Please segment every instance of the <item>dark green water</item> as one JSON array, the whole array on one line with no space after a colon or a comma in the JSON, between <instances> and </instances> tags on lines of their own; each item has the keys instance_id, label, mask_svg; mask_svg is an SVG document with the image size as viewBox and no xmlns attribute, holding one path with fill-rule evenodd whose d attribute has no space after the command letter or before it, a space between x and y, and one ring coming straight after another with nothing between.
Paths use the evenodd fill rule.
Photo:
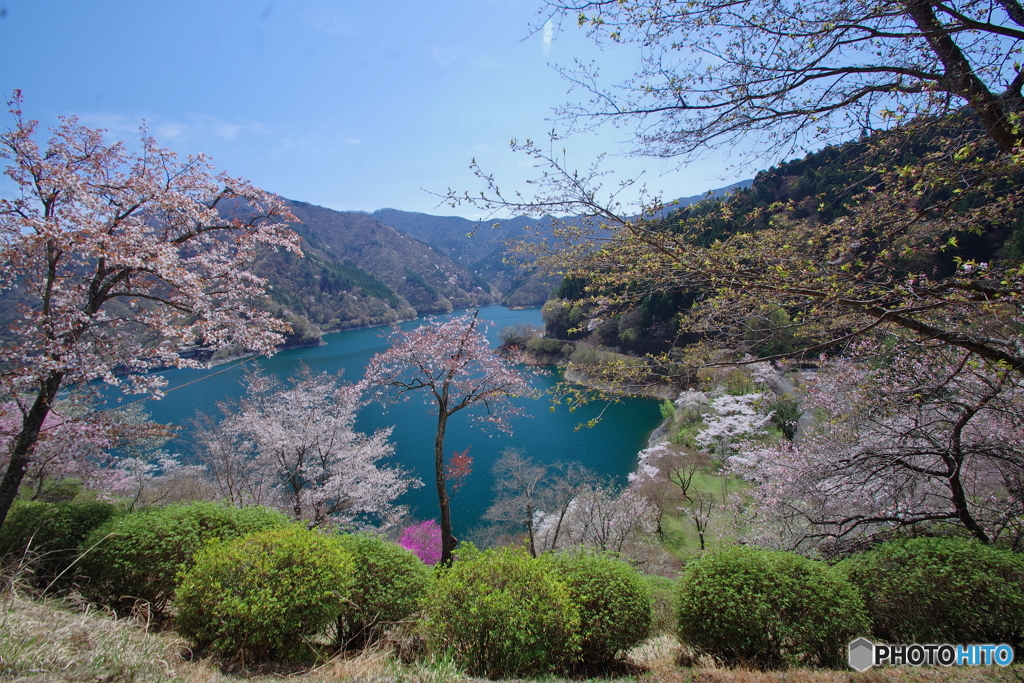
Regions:
<instances>
[{"instance_id":1,"label":"dark green water","mask_svg":"<svg viewBox=\"0 0 1024 683\"><path fill-rule=\"evenodd\" d=\"M540 462L579 461L598 472L625 482L627 474L635 467L636 455L660 420L657 400L629 399L609 407L598 426L574 431L575 426L597 415L604 405L591 405L570 413L562 406L552 412L547 398L517 400L527 414L512 419L513 435L483 430L460 413L449 422L446 440L446 453L470 448L474 461L473 472L453 500L453 519L457 535L473 528L492 500L492 464L505 448L515 447ZM415 398L384 411L378 404L370 404L361 411L356 428L367 433L394 424L392 439L397 448L392 460L415 474L425 485L406 494L400 502L408 504L420 519L437 518L437 501L433 483L433 443L436 418L426 403ZM368 359L387 347L387 327L348 331L325 336L325 346L283 351L273 357L250 361L283 378L287 378L302 360L315 371L335 373L342 368L349 382L360 379ZM198 411L216 413L216 401L241 396L242 367L219 366L208 370L176 370L164 373L171 391L162 401L146 401L147 408L156 421L185 425ZM500 330L521 323L541 325L540 309L513 310L491 305L480 310L480 317L493 323L488 335L495 347ZM544 392L561 378L553 374L533 378L534 387ZM187 433L172 448L188 457L190 449ZM402 323L403 329L414 329L421 321Z\"/></svg>"}]
</instances>

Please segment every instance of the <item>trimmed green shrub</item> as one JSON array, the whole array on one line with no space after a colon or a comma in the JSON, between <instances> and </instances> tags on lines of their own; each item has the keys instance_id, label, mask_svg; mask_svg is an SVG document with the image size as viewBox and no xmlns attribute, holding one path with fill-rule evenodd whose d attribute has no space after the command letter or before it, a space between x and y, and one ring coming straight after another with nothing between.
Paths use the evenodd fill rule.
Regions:
<instances>
[{"instance_id":1,"label":"trimmed green shrub","mask_svg":"<svg viewBox=\"0 0 1024 683\"><path fill-rule=\"evenodd\" d=\"M199 651L209 651L245 665L265 661L306 662L318 655L309 639L323 633L343 608L354 582L354 560L337 540L295 525L256 533L239 539L209 545L196 555L194 565L182 573L174 601L177 611L175 630L192 641Z\"/></svg>"},{"instance_id":2,"label":"trimmed green shrub","mask_svg":"<svg viewBox=\"0 0 1024 683\"><path fill-rule=\"evenodd\" d=\"M473 558L457 562L439 575L431 588L426 603L424 625L428 651L436 655L449 657L470 674L494 679L538 674L568 665L579 656L579 611L571 600L568 588L547 570L547 565L518 550L503 549L474 554Z\"/></svg>"},{"instance_id":3,"label":"trimmed green shrub","mask_svg":"<svg viewBox=\"0 0 1024 683\"><path fill-rule=\"evenodd\" d=\"M375 638L374 629L382 623L399 621L418 610L432 575L431 570L413 552L377 537L365 534L353 534L339 537L339 543L353 558L355 565L355 579L348 602L341 611L338 621L338 646L361 646Z\"/></svg>"},{"instance_id":4,"label":"trimmed green shrub","mask_svg":"<svg viewBox=\"0 0 1024 683\"><path fill-rule=\"evenodd\" d=\"M676 581L667 577L650 575L643 575L643 579L646 583L651 596L651 623L648 636L656 636L666 634L675 635L678 621L677 596L678 590Z\"/></svg>"},{"instance_id":5,"label":"trimmed green shrub","mask_svg":"<svg viewBox=\"0 0 1024 683\"><path fill-rule=\"evenodd\" d=\"M589 664L603 664L613 661L617 652L631 648L647 637L651 621L650 593L640 574L626 562L608 555L582 551L544 554L541 559L568 588L571 599L578 609L580 616L581 660Z\"/></svg>"},{"instance_id":6,"label":"trimmed green shrub","mask_svg":"<svg viewBox=\"0 0 1024 683\"><path fill-rule=\"evenodd\" d=\"M92 600L110 607L122 614L129 613L140 600L148 603L151 615L158 620L167 617L167 604L174 591L178 572L191 564L193 555L210 541L233 539L254 532L290 524L288 518L279 512L260 507L236 508L210 503L194 503L146 509L116 518L94 530L85 541L85 548L97 544L81 561L81 572L89 579L81 585L82 593Z\"/></svg>"},{"instance_id":7,"label":"trimmed green shrub","mask_svg":"<svg viewBox=\"0 0 1024 683\"><path fill-rule=\"evenodd\" d=\"M764 550L748 547L735 547L727 550L707 554L687 566L679 582L679 636L682 641L731 665L741 664L761 668L780 668L793 664L835 667L845 663L846 645L852 638L867 633L868 625L861 599L855 588L830 566L790 553Z\"/></svg>"},{"instance_id":8,"label":"trimmed green shrub","mask_svg":"<svg viewBox=\"0 0 1024 683\"><path fill-rule=\"evenodd\" d=\"M67 503L15 500L0 531L0 557L20 561L24 558L33 574L33 583L40 588L45 588L60 577L62 585L70 583L74 573L71 568L86 537L95 529L122 512L113 504L102 502Z\"/></svg>"},{"instance_id":9,"label":"trimmed green shrub","mask_svg":"<svg viewBox=\"0 0 1024 683\"><path fill-rule=\"evenodd\" d=\"M983 545L974 540L955 538L918 538L886 543L836 565L861 592L871 620L873 634L881 640L898 643L1005 643L1019 649L1024 643L1024 556L1006 550Z\"/></svg>"}]
</instances>

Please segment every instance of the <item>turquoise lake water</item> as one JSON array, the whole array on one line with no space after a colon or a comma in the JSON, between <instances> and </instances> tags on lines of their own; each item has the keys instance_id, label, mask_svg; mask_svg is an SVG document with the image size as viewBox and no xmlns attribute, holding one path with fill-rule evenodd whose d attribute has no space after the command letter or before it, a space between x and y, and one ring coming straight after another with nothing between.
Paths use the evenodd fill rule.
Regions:
<instances>
[{"instance_id":1,"label":"turquoise lake water","mask_svg":"<svg viewBox=\"0 0 1024 683\"><path fill-rule=\"evenodd\" d=\"M637 452L646 445L647 438L660 421L658 401L634 397L609 407L598 426L574 431L577 425L599 414L605 404L586 406L571 414L563 405L552 411L548 397L517 400L527 414L511 419L512 435L482 429L459 412L449 421L445 444L447 454L472 446L473 471L451 502L456 535L465 534L476 526L492 499L492 463L510 446L539 462L577 461L624 484L627 474L635 468ZM426 395L385 409L372 403L361 410L356 428L367 433L393 424L392 440L397 448L392 460L422 480L425 485L406 494L400 501L408 505L419 519L437 518L437 500L433 482L433 443L437 417L425 402ZM243 368L227 365L204 370L174 370L163 373L169 383L169 394L161 401L146 401L146 407L156 421L186 426L198 411L217 415L216 402L242 395ZM301 360L315 371L335 372L344 368L344 379L359 380L370 357L387 348L388 327L347 331L325 335L323 347L285 350L268 359L261 358L250 361L285 379L294 372ZM495 306L481 308L479 317L493 323L487 334L496 348L500 330L521 323L541 325L540 308L516 310ZM532 378L533 385L542 392L552 387L560 378L556 373ZM190 458L191 447L187 430L169 449ZM403 322L402 329L413 329L423 321Z\"/></svg>"}]
</instances>

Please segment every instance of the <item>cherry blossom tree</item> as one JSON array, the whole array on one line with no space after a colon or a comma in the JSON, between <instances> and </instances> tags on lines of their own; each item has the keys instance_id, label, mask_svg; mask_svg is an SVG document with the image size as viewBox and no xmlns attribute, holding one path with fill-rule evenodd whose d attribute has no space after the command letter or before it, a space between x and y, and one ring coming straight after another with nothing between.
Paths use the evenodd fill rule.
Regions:
<instances>
[{"instance_id":1,"label":"cherry blossom tree","mask_svg":"<svg viewBox=\"0 0 1024 683\"><path fill-rule=\"evenodd\" d=\"M106 488L122 496L129 511L142 507L181 501L205 500L211 492L206 467L202 465L187 465L177 457L159 451L147 457L122 457L114 462L113 471L106 483Z\"/></svg>"},{"instance_id":2,"label":"cherry blossom tree","mask_svg":"<svg viewBox=\"0 0 1024 683\"><path fill-rule=\"evenodd\" d=\"M240 401L220 404L224 418L218 425L198 431L201 448L221 495L236 505L261 504L274 506L315 527L330 523L354 526L371 520L386 527L405 512L392 502L413 486L422 485L397 467L379 467L378 462L394 453L394 446L388 440L392 429L382 429L369 436L353 430L358 409L362 406L360 386L340 383L338 378L324 373L316 374L303 365L286 387L276 378L254 370L245 378L246 394Z\"/></svg>"},{"instance_id":3,"label":"cherry blossom tree","mask_svg":"<svg viewBox=\"0 0 1024 683\"><path fill-rule=\"evenodd\" d=\"M252 444L247 443L237 434L226 429L212 416L205 414L198 414L191 423L197 454L205 467L215 489L218 498L236 507L267 504L268 496L266 489L269 483L256 476L250 465L249 458L239 455L251 449Z\"/></svg>"},{"instance_id":4,"label":"cherry blossom tree","mask_svg":"<svg viewBox=\"0 0 1024 683\"><path fill-rule=\"evenodd\" d=\"M23 467L21 480L30 491L26 494L31 499L37 499L42 493L47 482L57 478L74 478L85 483L94 480L107 449L113 446L115 442L107 425L97 420L86 419L73 405L59 405L55 402L39 429L39 435L32 460ZM0 465L10 467L9 453L15 439L22 429L23 415L17 402L11 401L0 406L0 434L6 447L4 455L0 455Z\"/></svg>"},{"instance_id":5,"label":"cherry blossom tree","mask_svg":"<svg viewBox=\"0 0 1024 683\"><path fill-rule=\"evenodd\" d=\"M70 453L78 458L71 471L65 464L59 472L48 472L46 476L59 477L73 476L81 477L75 470L89 472L93 476L83 482L101 491L101 495L115 494L129 510L147 506L209 499L213 493L205 466L185 464L179 455L167 452L166 447L181 432L177 425L155 423L144 407L145 399L138 399L115 409L102 410L102 404L83 418L90 421L103 420L108 424L103 433L108 438L116 436L116 440L108 441L109 448L103 453L86 454L77 449L65 450L65 459ZM37 449L35 461L38 465L44 464L45 460Z\"/></svg>"},{"instance_id":6,"label":"cherry blossom tree","mask_svg":"<svg viewBox=\"0 0 1024 683\"><path fill-rule=\"evenodd\" d=\"M652 504L656 512L656 533L664 541L663 519L666 515L677 516L685 513L697 525L699 534L703 531L697 520L705 518L704 511L709 496L692 485L696 476L700 471L712 468L713 460L705 453L666 442L661 442L639 452L637 469L629 475L630 486Z\"/></svg>"},{"instance_id":7,"label":"cherry blossom tree","mask_svg":"<svg viewBox=\"0 0 1024 683\"><path fill-rule=\"evenodd\" d=\"M771 415L761 413L760 408L765 402L764 394L756 392L737 396L727 395L719 396L710 402L711 413L703 418L706 426L698 432L696 439L697 445L708 452L722 458L729 452L735 442L752 437L763 432L765 427L771 420Z\"/></svg>"},{"instance_id":8,"label":"cherry blossom tree","mask_svg":"<svg viewBox=\"0 0 1024 683\"><path fill-rule=\"evenodd\" d=\"M583 547L618 553L640 563L657 544L656 535L658 511L654 505L634 487L620 487L606 480L598 480L582 487L566 505L561 514L540 512L534 525L534 534L538 547L553 550L576 547Z\"/></svg>"},{"instance_id":9,"label":"cherry blossom tree","mask_svg":"<svg viewBox=\"0 0 1024 683\"><path fill-rule=\"evenodd\" d=\"M510 431L508 418L522 411L508 399L528 395L531 391L528 381L514 366L519 359L514 351L503 358L493 351L481 329L482 323L474 311L444 322L435 320L412 331L393 330L391 348L371 358L366 370L364 382L376 391L376 396L385 404L410 397L413 393L422 391L437 409L437 427L435 439L435 481L439 500L442 535L442 563L449 564L456 543L452 530L448 485L446 479L444 440L448 421L456 412L472 409L479 420L506 432Z\"/></svg>"},{"instance_id":10,"label":"cherry blossom tree","mask_svg":"<svg viewBox=\"0 0 1024 683\"><path fill-rule=\"evenodd\" d=\"M537 463L518 449L510 448L493 464L495 499L483 517L507 528L516 535L525 528L532 555L573 544L568 539L568 524L572 523L572 513L576 499L604 484L596 473L577 462L558 462L548 465ZM543 529L543 535L538 535L538 529Z\"/></svg>"},{"instance_id":11,"label":"cherry blossom tree","mask_svg":"<svg viewBox=\"0 0 1024 683\"><path fill-rule=\"evenodd\" d=\"M779 158L819 141L831 141L886 128L905 116L940 115L965 106L970 107L989 136L1007 152L1019 144L1014 115L1024 103L1020 65L1012 60L1024 40L1024 7L1016 0L912 0L880 3L857 0L749 0L696 0L687 3L658 0L550 0L542 13L587 28L589 35L612 51L626 44L639 45L637 70L618 85L602 82L596 65L581 65L563 74L590 101L566 106L563 112L578 128L606 120L634 128L635 151L645 155L696 160L709 150L743 142L755 155Z\"/></svg>"},{"instance_id":12,"label":"cherry blossom tree","mask_svg":"<svg viewBox=\"0 0 1024 683\"><path fill-rule=\"evenodd\" d=\"M0 135L0 156L11 161L5 173L15 183L15 198L0 200L0 288L18 292L19 308L0 349L0 389L16 406L22 423L6 449L8 465L0 486L0 525L34 459L46 420L61 390L98 379L129 391L159 393L163 379L148 372L156 367L198 365L178 355L177 345L199 343L214 348L238 345L255 352L271 354L287 326L257 306L264 296L265 282L245 270L257 248L264 245L300 253L298 238L284 223L292 218L282 200L236 178L214 173L205 156L190 156L180 161L172 151L159 147L143 127L139 152L131 152L121 143L106 143L102 131L82 127L75 118L63 118L44 147L36 141L37 123L22 117L20 91L9 102L15 126Z\"/></svg>"},{"instance_id":13,"label":"cherry blossom tree","mask_svg":"<svg viewBox=\"0 0 1024 683\"><path fill-rule=\"evenodd\" d=\"M947 525L962 528L985 544L1002 537L1019 548L1024 537L1024 386L1014 369L947 346L935 346L926 352L911 346L898 346L879 357L837 360L824 365L806 400L810 409L828 417L817 422L797 443L750 444L730 459L729 469L753 483L752 527L764 542L798 547L817 544L828 553L870 536L884 535L908 528Z\"/></svg>"},{"instance_id":14,"label":"cherry blossom tree","mask_svg":"<svg viewBox=\"0 0 1024 683\"><path fill-rule=\"evenodd\" d=\"M174 437L176 431L173 426L156 423L136 404L112 410L100 410L91 392L70 392L56 401L44 420L30 463L23 472L21 494L32 500L41 498L50 486L62 480L74 479L84 486L107 493L126 494L133 486L127 471L121 465L132 459L143 463L142 452L153 450ZM0 468L7 468L12 443L22 429L23 415L15 400L0 405L0 441L5 447L0 453ZM147 472L154 472L154 466L147 460Z\"/></svg>"}]
</instances>

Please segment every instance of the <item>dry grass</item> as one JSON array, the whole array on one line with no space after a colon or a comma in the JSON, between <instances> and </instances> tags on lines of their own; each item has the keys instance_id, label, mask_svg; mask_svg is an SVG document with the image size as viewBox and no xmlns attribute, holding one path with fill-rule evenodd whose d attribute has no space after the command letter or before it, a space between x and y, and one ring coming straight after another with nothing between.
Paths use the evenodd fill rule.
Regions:
<instances>
[{"instance_id":1,"label":"dry grass","mask_svg":"<svg viewBox=\"0 0 1024 683\"><path fill-rule=\"evenodd\" d=\"M112 682L116 681L161 682L178 678L188 652L184 641L172 635L153 635L147 633L144 626L134 620L114 620L106 614L88 610L59 609L53 601L31 600L16 593L9 593L0 599L0 678L30 681L81 681Z\"/></svg>"},{"instance_id":2,"label":"dry grass","mask_svg":"<svg viewBox=\"0 0 1024 683\"><path fill-rule=\"evenodd\" d=\"M0 600L0 680L37 683L62 681L92 683L254 683L294 679L301 683L323 683L341 681L356 681L368 683L460 683L468 680L449 662L431 660L406 664L395 657L390 647L369 648L352 657L338 657L301 674L237 676L222 673L211 660L191 661L191 653L185 641L172 633L148 633L145 623L130 619L117 619L108 613L65 600L32 599L15 591L8 591Z\"/></svg>"},{"instance_id":3,"label":"dry grass","mask_svg":"<svg viewBox=\"0 0 1024 683\"><path fill-rule=\"evenodd\" d=\"M32 599L11 589L0 597L0 680L30 683L69 681L87 683L267 683L291 678L297 683L334 683L342 680L363 683L472 683L450 661L438 660L401 661L392 645L382 644L351 656L340 656L302 673L240 676L224 674L209 660L193 661L185 642L172 633L147 633L144 623L133 620L118 620L92 607L67 601ZM708 658L696 658L671 636L659 636L630 651L629 662L648 673L617 679L645 683L904 683L986 683L991 682L1024 683L1024 668L1019 664L1005 670L997 667L915 669L910 667L873 670L863 673L798 669L782 672L764 672L719 668ZM545 683L555 683L565 679L546 678Z\"/></svg>"}]
</instances>

